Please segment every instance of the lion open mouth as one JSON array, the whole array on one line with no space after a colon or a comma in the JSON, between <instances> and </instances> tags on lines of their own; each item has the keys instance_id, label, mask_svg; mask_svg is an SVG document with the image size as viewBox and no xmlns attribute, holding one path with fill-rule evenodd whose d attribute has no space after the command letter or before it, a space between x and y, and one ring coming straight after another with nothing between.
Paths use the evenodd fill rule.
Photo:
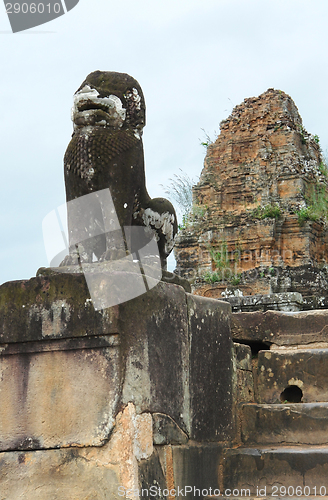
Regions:
<instances>
[{"instance_id":1,"label":"lion open mouth","mask_svg":"<svg viewBox=\"0 0 328 500\"><path fill-rule=\"evenodd\" d=\"M100 97L97 89L96 89L86 85L74 95L74 102L72 110L72 119L76 127L91 126L98 126L109 127L117 129L123 125L126 115L126 111L122 104L121 100L116 95L110 95L107 97Z\"/></svg>"}]
</instances>

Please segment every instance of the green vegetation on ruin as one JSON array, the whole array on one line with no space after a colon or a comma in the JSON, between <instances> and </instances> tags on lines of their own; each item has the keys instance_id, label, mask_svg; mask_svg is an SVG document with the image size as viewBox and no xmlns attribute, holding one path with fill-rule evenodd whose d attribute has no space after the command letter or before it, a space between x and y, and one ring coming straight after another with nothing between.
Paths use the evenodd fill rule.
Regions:
<instances>
[{"instance_id":1,"label":"green vegetation on ruin","mask_svg":"<svg viewBox=\"0 0 328 500\"><path fill-rule=\"evenodd\" d=\"M192 189L197 181L191 178L184 172L180 169L180 174L174 174L173 178L169 179L170 183L166 186L163 186L166 194L170 200L176 202L182 214L182 223L178 224L178 228L180 231L186 229L190 226L192 227L203 219L208 209L206 205L202 206L193 202L193 193Z\"/></svg>"},{"instance_id":2,"label":"green vegetation on ruin","mask_svg":"<svg viewBox=\"0 0 328 500\"><path fill-rule=\"evenodd\" d=\"M255 218L259 219L272 218L279 218L281 215L281 210L279 206L275 204L268 204L268 205L256 207L252 212L252 216Z\"/></svg>"},{"instance_id":3,"label":"green vegetation on ruin","mask_svg":"<svg viewBox=\"0 0 328 500\"><path fill-rule=\"evenodd\" d=\"M295 212L298 217L298 221L301 226L305 221L309 220L314 221L323 220L327 223L328 204L327 193L327 189L325 185L317 183L317 184L311 186L310 194L307 196L305 198L307 205L299 210Z\"/></svg>"},{"instance_id":4,"label":"green vegetation on ruin","mask_svg":"<svg viewBox=\"0 0 328 500\"><path fill-rule=\"evenodd\" d=\"M202 278L207 283L212 284L220 282L227 282L235 286L239 285L241 281L241 274L233 271L229 257L227 246L227 241L222 241L220 249L214 249L213 247L209 247L209 252L213 263L215 267L215 271L209 271L205 272ZM242 250L241 246L237 244L235 249L233 252L233 258L236 264L240 258Z\"/></svg>"},{"instance_id":5,"label":"green vegetation on ruin","mask_svg":"<svg viewBox=\"0 0 328 500\"><path fill-rule=\"evenodd\" d=\"M203 219L207 211L208 206L202 206L195 204L194 203L191 208L190 212L186 214L183 214L182 219L182 224L179 224L178 227L179 231L186 229L189 227L193 227L195 224L200 223Z\"/></svg>"},{"instance_id":6,"label":"green vegetation on ruin","mask_svg":"<svg viewBox=\"0 0 328 500\"><path fill-rule=\"evenodd\" d=\"M328 177L328 168L325 162L323 161L321 161L319 165L319 169L320 173L326 177Z\"/></svg>"}]
</instances>

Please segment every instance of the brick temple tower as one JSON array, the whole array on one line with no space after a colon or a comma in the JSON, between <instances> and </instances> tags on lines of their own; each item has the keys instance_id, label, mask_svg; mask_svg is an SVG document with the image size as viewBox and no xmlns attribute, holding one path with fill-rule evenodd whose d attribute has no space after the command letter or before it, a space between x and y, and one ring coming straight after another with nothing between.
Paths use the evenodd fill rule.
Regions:
<instances>
[{"instance_id":1,"label":"brick temple tower","mask_svg":"<svg viewBox=\"0 0 328 500\"><path fill-rule=\"evenodd\" d=\"M175 251L178 273L191 279L197 294L220 298L228 292L248 295L287 292L300 292L303 296L326 295L327 285L328 241L326 229L325 212L327 208L328 174L317 136L309 134L303 126L301 117L293 100L281 90L269 89L258 97L245 99L243 103L235 107L229 117L220 123L220 133L216 141L208 146L204 166L198 184L193 188L194 202L193 213L179 235Z\"/></svg>"}]
</instances>

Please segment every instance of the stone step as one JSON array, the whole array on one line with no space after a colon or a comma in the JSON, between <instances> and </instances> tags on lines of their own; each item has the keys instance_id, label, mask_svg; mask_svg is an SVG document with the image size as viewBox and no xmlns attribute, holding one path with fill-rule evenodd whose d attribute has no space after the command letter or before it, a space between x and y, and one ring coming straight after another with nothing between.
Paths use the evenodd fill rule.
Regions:
<instances>
[{"instance_id":1,"label":"stone step","mask_svg":"<svg viewBox=\"0 0 328 500\"><path fill-rule=\"evenodd\" d=\"M273 343L280 346L295 345L307 345L317 343L328 343L328 309L318 310L286 313L278 311L259 311L243 313L236 313L232 314L231 323L232 336L234 341L251 342L263 342L269 345Z\"/></svg>"},{"instance_id":2,"label":"stone step","mask_svg":"<svg viewBox=\"0 0 328 500\"><path fill-rule=\"evenodd\" d=\"M316 349L283 349L260 351L258 357L258 365L256 381L256 399L258 403L279 403L283 402L294 403L302 402L306 403L311 402L323 402L328 401L328 349L324 348Z\"/></svg>"},{"instance_id":3,"label":"stone step","mask_svg":"<svg viewBox=\"0 0 328 500\"><path fill-rule=\"evenodd\" d=\"M278 443L301 444L311 444L315 445L324 444L328 444L328 403L299 403L277 404L256 404L248 403L241 406L241 433L242 441L246 444L274 444Z\"/></svg>"},{"instance_id":4,"label":"stone step","mask_svg":"<svg viewBox=\"0 0 328 500\"><path fill-rule=\"evenodd\" d=\"M304 446L255 447L228 449L222 463L222 491L229 490L247 490L247 495L244 493L240 496L284 496L280 487L286 487L285 497L293 496L324 496L328 494L328 446L308 446ZM260 490L266 487L266 495L261 495ZM298 493L294 494L292 488L296 490L299 486Z\"/></svg>"}]
</instances>

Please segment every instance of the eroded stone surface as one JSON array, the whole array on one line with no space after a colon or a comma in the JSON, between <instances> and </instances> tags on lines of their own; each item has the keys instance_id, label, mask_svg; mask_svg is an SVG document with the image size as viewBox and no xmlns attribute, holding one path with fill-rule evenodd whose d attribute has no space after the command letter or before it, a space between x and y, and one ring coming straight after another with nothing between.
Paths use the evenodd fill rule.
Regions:
<instances>
[{"instance_id":1,"label":"eroded stone surface","mask_svg":"<svg viewBox=\"0 0 328 500\"><path fill-rule=\"evenodd\" d=\"M148 490L149 494L151 492L150 488L156 488L152 493L153 498L157 499L160 496L155 493L160 489L162 492L167 486L167 480L165 471L160 461L159 456L159 452L156 448L153 454L148 461L142 461L139 466L139 488L141 489L136 492L135 499L138 498L138 493L140 496L140 490L144 489L144 491ZM161 445L160 449L162 452L163 448Z\"/></svg>"},{"instance_id":2,"label":"eroded stone surface","mask_svg":"<svg viewBox=\"0 0 328 500\"><path fill-rule=\"evenodd\" d=\"M67 342L46 343L40 348L36 342L33 346L22 344L15 345L16 351L6 355L9 349L4 349L0 356L0 450L22 450L67 447L68 446L100 446L107 440L113 426L120 395L120 372L119 349L116 338L107 340L108 348L100 346L107 341L103 338L98 348L93 341L90 347L85 339L82 346L71 341L67 350Z\"/></svg>"},{"instance_id":3,"label":"eroded stone surface","mask_svg":"<svg viewBox=\"0 0 328 500\"><path fill-rule=\"evenodd\" d=\"M1 344L14 342L35 341L46 339L67 338L109 334L119 332L118 317L118 306L101 311L95 311L88 290L84 275L56 274L51 276L40 276L29 280L8 282L0 286L0 340Z\"/></svg>"},{"instance_id":4,"label":"eroded stone surface","mask_svg":"<svg viewBox=\"0 0 328 500\"><path fill-rule=\"evenodd\" d=\"M1 488L0 497L7 500L43 500L47 498L57 500L117 500L122 497L122 490L126 493L125 497L131 499L135 498L133 494L128 492L138 489L138 466L139 460L150 458L153 452L152 425L151 415L137 415L133 405L129 404L117 416L112 436L109 441L102 447L93 447L25 452L14 452L0 453Z\"/></svg>"},{"instance_id":5,"label":"eroded stone surface","mask_svg":"<svg viewBox=\"0 0 328 500\"><path fill-rule=\"evenodd\" d=\"M234 361L236 373L236 400L239 402L254 401L254 383L252 367L252 357L251 348L247 345L239 344L234 342L234 351L235 349Z\"/></svg>"},{"instance_id":6,"label":"eroded stone surface","mask_svg":"<svg viewBox=\"0 0 328 500\"><path fill-rule=\"evenodd\" d=\"M185 432L189 433L190 429L189 363L189 348L188 313L185 290L178 286L159 283L153 290L131 301L122 304L120 309L124 323L125 374L122 395L123 404L130 402L134 403L139 414L145 411L164 413L170 415Z\"/></svg>"},{"instance_id":7,"label":"eroded stone surface","mask_svg":"<svg viewBox=\"0 0 328 500\"><path fill-rule=\"evenodd\" d=\"M284 391L290 387L296 387L295 392L296 399L299 387L302 402L328 401L328 349L323 349L291 350L260 351L258 358L257 387L257 400L261 403L270 403L293 402L287 393L283 396Z\"/></svg>"},{"instance_id":8,"label":"eroded stone surface","mask_svg":"<svg viewBox=\"0 0 328 500\"><path fill-rule=\"evenodd\" d=\"M180 428L174 421L170 416L163 414L159 413L155 413L152 415L153 421L153 425L154 445L180 444L184 444L188 441L188 437Z\"/></svg>"},{"instance_id":9,"label":"eroded stone surface","mask_svg":"<svg viewBox=\"0 0 328 500\"><path fill-rule=\"evenodd\" d=\"M224 488L249 489L250 493L244 493L242 496L256 495L257 487L263 488L267 487L267 492L264 497L270 497L274 491L272 489L273 486L278 486L278 495L280 485L284 485L287 487L307 486L313 488L322 486L328 488L327 480L328 448L319 446L302 446L304 447L291 446L271 447L257 446L248 448L232 449L228 450L224 460L224 464L226 473L223 481Z\"/></svg>"},{"instance_id":10,"label":"eroded stone surface","mask_svg":"<svg viewBox=\"0 0 328 500\"><path fill-rule=\"evenodd\" d=\"M232 382L233 370L232 358L233 348L230 336L230 305L223 302L187 294L187 298L189 318L189 330L191 334L190 357L190 384L191 438L200 441L223 441L231 439L233 432L233 386Z\"/></svg>"},{"instance_id":11,"label":"eroded stone surface","mask_svg":"<svg viewBox=\"0 0 328 500\"><path fill-rule=\"evenodd\" d=\"M173 469L176 487L178 486L182 489L182 493L187 500L192 500L196 498L202 498L202 490L208 490L212 487L212 492L219 487L219 472L220 464L223 454L223 446L215 443L204 443L201 447L196 445L182 446L176 446L172 447L173 463ZM181 494L175 498L183 498Z\"/></svg>"},{"instance_id":12,"label":"eroded stone surface","mask_svg":"<svg viewBox=\"0 0 328 500\"><path fill-rule=\"evenodd\" d=\"M146 294L112 308L96 312L87 296L82 275L56 274L47 277L42 276L26 281L5 284L0 291L0 336L10 342L1 344L0 363L2 372L0 413L4 423L0 435L1 449L38 449L77 445L84 446L101 445L110 435L114 418L122 405L134 404L138 413L162 413L172 418L186 435L195 439L215 440L228 439L232 432L232 375L230 323L230 307L227 303L186 294L182 287L161 282ZM58 303L61 296L60 308L61 314L54 314L54 304ZM78 289L73 296L74 286ZM62 312L64 303L66 314Z\"/></svg>"},{"instance_id":13,"label":"eroded stone surface","mask_svg":"<svg viewBox=\"0 0 328 500\"><path fill-rule=\"evenodd\" d=\"M284 443L297 444L311 444L320 445L328 443L328 403L304 403L298 404L287 403L283 404L244 404L242 408L242 438L243 442L250 445L255 443L262 444Z\"/></svg>"},{"instance_id":14,"label":"eroded stone surface","mask_svg":"<svg viewBox=\"0 0 328 500\"><path fill-rule=\"evenodd\" d=\"M231 304L233 312L239 312L275 310L287 312L292 312L301 310L303 305L303 299L301 294L296 292L286 292L279 294L260 295L242 296L235 296L227 297L223 299Z\"/></svg>"},{"instance_id":15,"label":"eroded stone surface","mask_svg":"<svg viewBox=\"0 0 328 500\"><path fill-rule=\"evenodd\" d=\"M0 498L8 500L43 500L48 499L69 500L119 500L118 489L120 483L117 467L111 466L97 466L96 460L89 460L79 454L79 450L69 450L61 449L36 452L13 452L0 454L1 480L1 489Z\"/></svg>"},{"instance_id":16,"label":"eroded stone surface","mask_svg":"<svg viewBox=\"0 0 328 500\"><path fill-rule=\"evenodd\" d=\"M328 313L324 310L309 311L285 313L277 311L268 311L264 312L260 311L233 314L231 318L231 328L234 341L242 340L249 342L255 342L260 341L269 344L274 344L282 346L295 345L310 345L316 343L328 343Z\"/></svg>"}]
</instances>

